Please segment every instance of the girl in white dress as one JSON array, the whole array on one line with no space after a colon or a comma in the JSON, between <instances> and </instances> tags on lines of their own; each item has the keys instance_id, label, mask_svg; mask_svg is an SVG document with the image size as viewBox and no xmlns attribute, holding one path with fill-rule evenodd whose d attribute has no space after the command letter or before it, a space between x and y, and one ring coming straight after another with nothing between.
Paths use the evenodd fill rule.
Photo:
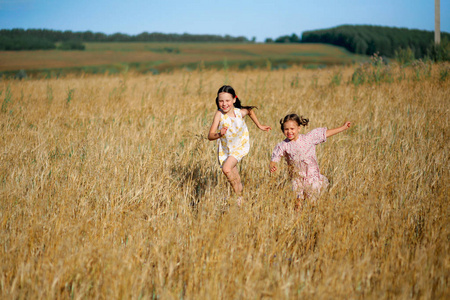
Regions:
<instances>
[{"instance_id":1,"label":"girl in white dress","mask_svg":"<svg viewBox=\"0 0 450 300\"><path fill-rule=\"evenodd\" d=\"M215 114L208 136L209 141L218 140L218 159L223 172L227 178L238 198L238 205L242 200L241 194L243 189L240 177L236 165L244 156L248 154L250 146L248 129L243 118L248 115L260 130L267 131L271 130L270 126L261 125L258 120L254 111L255 106L242 106L240 101L232 87L224 84L217 92L216 103L218 110Z\"/></svg>"}]
</instances>

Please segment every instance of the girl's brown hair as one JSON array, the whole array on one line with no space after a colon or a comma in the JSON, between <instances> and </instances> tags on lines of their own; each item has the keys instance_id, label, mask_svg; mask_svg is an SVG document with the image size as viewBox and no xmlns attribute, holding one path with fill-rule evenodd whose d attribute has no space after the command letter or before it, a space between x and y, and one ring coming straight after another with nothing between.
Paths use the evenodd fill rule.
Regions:
<instances>
[{"instance_id":1,"label":"girl's brown hair","mask_svg":"<svg viewBox=\"0 0 450 300\"><path fill-rule=\"evenodd\" d=\"M284 117L284 118L280 120L281 128L282 133L284 130L284 124L288 121L295 121L298 125L299 126L307 126L309 122L309 119L303 118L303 116L300 116L300 117L296 114L289 114Z\"/></svg>"}]
</instances>

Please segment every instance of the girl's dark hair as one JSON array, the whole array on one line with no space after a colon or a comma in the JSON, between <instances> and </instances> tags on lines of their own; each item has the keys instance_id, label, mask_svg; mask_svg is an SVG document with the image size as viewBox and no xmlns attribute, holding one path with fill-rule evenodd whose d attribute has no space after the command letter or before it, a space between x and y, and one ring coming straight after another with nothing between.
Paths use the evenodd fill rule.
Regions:
<instances>
[{"instance_id":1,"label":"girl's dark hair","mask_svg":"<svg viewBox=\"0 0 450 300\"><path fill-rule=\"evenodd\" d=\"M296 114L289 114L284 117L284 118L280 120L281 128L282 133L284 130L284 124L288 121L295 121L298 125L299 126L307 126L309 122L309 119L303 118L303 116L300 116L300 117Z\"/></svg>"},{"instance_id":2,"label":"girl's dark hair","mask_svg":"<svg viewBox=\"0 0 450 300\"><path fill-rule=\"evenodd\" d=\"M236 100L235 104L234 102L234 107L241 109L241 108L250 110L254 108L258 108L255 106L244 106L242 105L240 100L239 99L236 95L235 91L231 86L227 85L223 85L218 91L217 93L216 102L217 108L220 109L219 104L218 95L223 92L231 94Z\"/></svg>"}]
</instances>

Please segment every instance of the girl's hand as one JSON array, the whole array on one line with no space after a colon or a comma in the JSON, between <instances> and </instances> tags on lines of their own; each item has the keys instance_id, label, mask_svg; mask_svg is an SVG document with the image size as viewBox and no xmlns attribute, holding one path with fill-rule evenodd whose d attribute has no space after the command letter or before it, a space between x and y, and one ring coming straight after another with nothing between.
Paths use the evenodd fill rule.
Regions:
<instances>
[{"instance_id":1,"label":"girl's hand","mask_svg":"<svg viewBox=\"0 0 450 300\"><path fill-rule=\"evenodd\" d=\"M346 130L347 129L351 127L351 122L350 121L346 121L343 126L343 128L344 126Z\"/></svg>"},{"instance_id":2,"label":"girl's hand","mask_svg":"<svg viewBox=\"0 0 450 300\"><path fill-rule=\"evenodd\" d=\"M271 127L269 126L262 125L258 126L258 128L264 131L270 131L271 129Z\"/></svg>"},{"instance_id":3,"label":"girl's hand","mask_svg":"<svg viewBox=\"0 0 450 300\"><path fill-rule=\"evenodd\" d=\"M224 136L226 134L228 127L223 127L220 131L220 137Z\"/></svg>"},{"instance_id":4,"label":"girl's hand","mask_svg":"<svg viewBox=\"0 0 450 300\"><path fill-rule=\"evenodd\" d=\"M275 162L271 161L269 166L270 170L270 173L272 173L276 171L277 169L277 164Z\"/></svg>"}]
</instances>

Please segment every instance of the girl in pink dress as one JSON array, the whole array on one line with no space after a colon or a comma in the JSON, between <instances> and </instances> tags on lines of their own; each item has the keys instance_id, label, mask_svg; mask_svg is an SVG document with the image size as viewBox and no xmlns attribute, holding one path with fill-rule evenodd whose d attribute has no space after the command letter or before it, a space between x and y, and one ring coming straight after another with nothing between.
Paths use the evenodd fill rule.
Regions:
<instances>
[{"instance_id":1,"label":"girl in pink dress","mask_svg":"<svg viewBox=\"0 0 450 300\"><path fill-rule=\"evenodd\" d=\"M325 142L327 138L348 129L351 125L350 121L345 122L343 126L333 129L321 128L317 128L305 134L300 134L301 126L307 126L309 120L295 114L289 114L280 120L281 130L287 138L275 146L273 151L270 164L270 173L277 171L277 164L283 156L286 159L289 169L290 176L292 180L293 189L297 195L297 199L302 200L310 197L313 201L328 185L328 179L320 173L316 155L316 145ZM298 205L301 207L301 200Z\"/></svg>"}]
</instances>

